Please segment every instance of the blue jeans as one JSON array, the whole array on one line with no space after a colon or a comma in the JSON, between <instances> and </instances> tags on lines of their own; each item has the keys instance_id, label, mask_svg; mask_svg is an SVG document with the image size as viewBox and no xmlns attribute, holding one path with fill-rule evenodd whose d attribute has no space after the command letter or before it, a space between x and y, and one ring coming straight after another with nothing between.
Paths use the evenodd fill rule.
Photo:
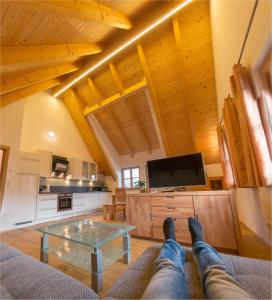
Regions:
<instances>
[{"instance_id":1,"label":"blue jeans","mask_svg":"<svg viewBox=\"0 0 272 300\"><path fill-rule=\"evenodd\" d=\"M168 239L165 242L158 257L154 262L154 274L142 297L144 299L188 299L188 293L185 275L183 266L185 261L185 251L183 247L174 240ZM225 268L223 261L219 253L207 243L199 241L193 244L193 252L199 271L202 283L203 291L207 298L212 299L246 299L252 298L240 285L233 274Z\"/></svg>"},{"instance_id":2,"label":"blue jeans","mask_svg":"<svg viewBox=\"0 0 272 300\"><path fill-rule=\"evenodd\" d=\"M188 299L188 294L183 265L185 261L185 251L183 247L174 240L170 239L165 241L162 247L159 255L155 261L153 266L154 270L153 269L154 274L150 281L148 286L145 291L142 297L144 299Z\"/></svg>"}]
</instances>

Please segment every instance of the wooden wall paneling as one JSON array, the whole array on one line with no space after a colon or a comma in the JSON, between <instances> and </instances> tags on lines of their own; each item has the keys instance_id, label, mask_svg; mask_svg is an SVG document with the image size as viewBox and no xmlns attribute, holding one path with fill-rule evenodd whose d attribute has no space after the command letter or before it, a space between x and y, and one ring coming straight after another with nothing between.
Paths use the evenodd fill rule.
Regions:
<instances>
[{"instance_id":1,"label":"wooden wall paneling","mask_svg":"<svg viewBox=\"0 0 272 300\"><path fill-rule=\"evenodd\" d=\"M64 0L60 1L29 1L29 0L25 2L19 1L14 1L16 5L21 5L26 8L34 9L38 11L61 15L63 16L81 19L94 22L99 22L107 25L108 26L124 29L132 29L132 24L128 17L113 8L95 0L89 0L84 2Z\"/></svg>"},{"instance_id":2,"label":"wooden wall paneling","mask_svg":"<svg viewBox=\"0 0 272 300\"><path fill-rule=\"evenodd\" d=\"M17 64L27 62L32 62L50 59L54 58L67 57L78 57L86 55L95 54L101 52L102 50L101 46L92 42L87 44L73 44L51 45L40 45L28 46L6 47L1 47L1 65Z\"/></svg>"},{"instance_id":3,"label":"wooden wall paneling","mask_svg":"<svg viewBox=\"0 0 272 300\"><path fill-rule=\"evenodd\" d=\"M205 163L215 163L219 161L219 153L217 140L216 127L218 120L214 69L212 47L209 5L209 1L195 1L190 5L190 9L187 9L178 13L177 17L180 27L180 34L182 42L182 53L184 65L184 72L186 76L190 93L190 113L194 121L196 139L198 144L199 151L203 152Z\"/></svg>"},{"instance_id":4,"label":"wooden wall paneling","mask_svg":"<svg viewBox=\"0 0 272 300\"><path fill-rule=\"evenodd\" d=\"M98 165L98 167L104 171L106 175L110 175L116 178L116 175L112 167L108 161L97 139L94 131L90 124L86 119L83 114L85 106L72 90L69 90L64 93L62 97L65 105L75 123L76 127L77 127L91 155Z\"/></svg>"},{"instance_id":5,"label":"wooden wall paneling","mask_svg":"<svg viewBox=\"0 0 272 300\"><path fill-rule=\"evenodd\" d=\"M198 147L197 142L194 125L194 121L191 114L189 109L191 96L190 95L190 91L188 88L188 84L186 74L184 71L185 70L182 51L183 51L182 39L181 37L179 21L177 17L174 17L172 23L173 23L173 27L175 39L177 47L178 55L178 60L180 67L180 73L179 71L180 77L180 81L182 82L185 96L185 107L188 119L190 126L191 133L194 145L194 151L198 153Z\"/></svg>"},{"instance_id":6,"label":"wooden wall paneling","mask_svg":"<svg viewBox=\"0 0 272 300\"><path fill-rule=\"evenodd\" d=\"M108 114L110 115L112 120L115 125L115 126L118 130L118 133L121 135L123 142L124 140L126 144L128 149L129 149L129 153L132 158L133 156L133 152L134 152L132 147L122 128L118 120L115 115L114 111L109 107L107 109Z\"/></svg>"},{"instance_id":7,"label":"wooden wall paneling","mask_svg":"<svg viewBox=\"0 0 272 300\"><path fill-rule=\"evenodd\" d=\"M57 85L60 84L60 81L56 79L51 79L46 81L20 89L17 90L13 92L2 95L1 94L0 101L0 107L3 107L11 103L23 98L39 92L44 91Z\"/></svg>"},{"instance_id":8,"label":"wooden wall paneling","mask_svg":"<svg viewBox=\"0 0 272 300\"><path fill-rule=\"evenodd\" d=\"M150 73L147 63L141 43L137 44L137 49L143 71L144 74L147 79L149 88L150 90L150 94L155 113L159 128L161 133L162 139L166 154L169 155L169 147L164 127L158 102L157 94L154 87L152 79Z\"/></svg>"},{"instance_id":9,"label":"wooden wall paneling","mask_svg":"<svg viewBox=\"0 0 272 300\"><path fill-rule=\"evenodd\" d=\"M151 147L145 134L143 126L141 124L137 115L131 106L133 104L129 103L126 99L126 101L124 101L124 105L125 105L129 114L133 121L133 124L136 126L138 135L137 133L138 138L140 136L143 140L146 145L146 149L151 153ZM113 79L121 94L124 90L124 86L114 65L112 64L114 63L110 63L109 66L110 69L113 77Z\"/></svg>"},{"instance_id":10,"label":"wooden wall paneling","mask_svg":"<svg viewBox=\"0 0 272 300\"><path fill-rule=\"evenodd\" d=\"M7 78L2 76L0 90L2 95L3 94L9 92L31 85L54 78L55 78L64 74L70 73L79 69L78 68L75 64L66 64L68 65L63 65L55 67L50 67L48 68L35 71L24 74L19 74L12 77L7 77Z\"/></svg>"},{"instance_id":11,"label":"wooden wall paneling","mask_svg":"<svg viewBox=\"0 0 272 300\"><path fill-rule=\"evenodd\" d=\"M108 114L106 109L105 109L94 113L94 115L97 120L109 138L119 155L129 155L130 151L125 142L120 134L116 125L109 114Z\"/></svg>"}]
</instances>

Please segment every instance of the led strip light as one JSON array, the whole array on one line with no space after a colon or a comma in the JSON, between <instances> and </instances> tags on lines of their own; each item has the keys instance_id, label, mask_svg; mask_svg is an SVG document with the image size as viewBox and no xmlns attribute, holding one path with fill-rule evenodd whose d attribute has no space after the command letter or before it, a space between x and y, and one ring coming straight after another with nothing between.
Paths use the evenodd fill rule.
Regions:
<instances>
[{"instance_id":1,"label":"led strip light","mask_svg":"<svg viewBox=\"0 0 272 300\"><path fill-rule=\"evenodd\" d=\"M66 90L72 86L86 76L95 70L106 62L107 62L122 51L123 50L134 43L146 34L174 15L175 14L182 9L191 2L194 0L186 0L178 5L167 13L165 14L161 17L156 20L150 25L142 31L127 41L108 55L100 60L84 72L61 89L53 94L54 97L56 97L63 93Z\"/></svg>"}]
</instances>

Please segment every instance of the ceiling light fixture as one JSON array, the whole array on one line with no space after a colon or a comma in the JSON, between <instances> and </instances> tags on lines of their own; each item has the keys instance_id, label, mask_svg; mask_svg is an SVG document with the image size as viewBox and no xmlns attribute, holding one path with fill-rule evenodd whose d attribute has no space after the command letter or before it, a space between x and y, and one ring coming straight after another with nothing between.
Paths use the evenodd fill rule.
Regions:
<instances>
[{"instance_id":1,"label":"ceiling light fixture","mask_svg":"<svg viewBox=\"0 0 272 300\"><path fill-rule=\"evenodd\" d=\"M134 43L146 34L171 17L191 2L194 0L186 0L181 3L159 18L152 23L142 31L127 41L108 55L100 60L95 64L89 68L84 72L76 78L62 88L56 91L53 95L55 97L59 96L61 94L66 90L86 76L95 70L103 64L111 59L116 55L120 53L123 50Z\"/></svg>"},{"instance_id":2,"label":"ceiling light fixture","mask_svg":"<svg viewBox=\"0 0 272 300\"><path fill-rule=\"evenodd\" d=\"M53 140L55 137L56 136L54 132L52 131L48 131L47 135L50 140Z\"/></svg>"}]
</instances>

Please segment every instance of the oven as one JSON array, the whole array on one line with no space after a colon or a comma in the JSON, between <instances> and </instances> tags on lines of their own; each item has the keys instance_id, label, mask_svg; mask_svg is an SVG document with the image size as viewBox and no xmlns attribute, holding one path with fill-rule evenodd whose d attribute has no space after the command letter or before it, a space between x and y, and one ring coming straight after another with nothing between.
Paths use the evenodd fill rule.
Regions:
<instances>
[{"instance_id":1,"label":"oven","mask_svg":"<svg viewBox=\"0 0 272 300\"><path fill-rule=\"evenodd\" d=\"M70 193L58 193L58 202L57 211L59 212L61 211L72 210L73 195Z\"/></svg>"}]
</instances>

